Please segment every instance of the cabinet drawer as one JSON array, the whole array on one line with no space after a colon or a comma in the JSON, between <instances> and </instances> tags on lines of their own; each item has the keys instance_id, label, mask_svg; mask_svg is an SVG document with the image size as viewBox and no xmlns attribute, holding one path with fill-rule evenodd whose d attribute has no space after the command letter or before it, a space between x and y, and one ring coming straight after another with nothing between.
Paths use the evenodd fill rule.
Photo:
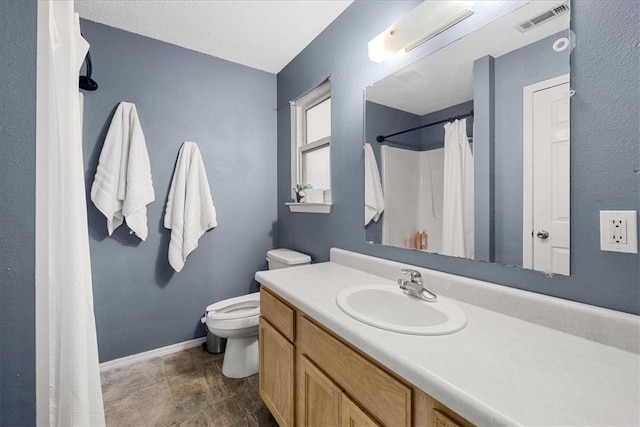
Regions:
<instances>
[{"instance_id":1,"label":"cabinet drawer","mask_svg":"<svg viewBox=\"0 0 640 427\"><path fill-rule=\"evenodd\" d=\"M411 426L411 389L403 384L349 347L320 328L303 316L300 319L298 343L300 352L306 355L325 372L329 377L358 403L368 411L384 425L391 426Z\"/></svg>"},{"instance_id":2,"label":"cabinet drawer","mask_svg":"<svg viewBox=\"0 0 640 427\"><path fill-rule=\"evenodd\" d=\"M294 310L291 308L277 297L263 287L260 288L260 315L267 320L285 337L290 341L293 342L295 337L294 333L295 329L294 323L295 315Z\"/></svg>"}]
</instances>

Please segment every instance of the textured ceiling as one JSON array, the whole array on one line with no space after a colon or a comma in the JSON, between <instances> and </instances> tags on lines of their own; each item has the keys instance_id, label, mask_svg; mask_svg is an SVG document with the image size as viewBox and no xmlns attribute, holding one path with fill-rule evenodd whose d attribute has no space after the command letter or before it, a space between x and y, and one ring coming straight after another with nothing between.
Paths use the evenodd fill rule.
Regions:
<instances>
[{"instance_id":1,"label":"textured ceiling","mask_svg":"<svg viewBox=\"0 0 640 427\"><path fill-rule=\"evenodd\" d=\"M353 0L234 0L75 0L75 9L82 18L101 23L163 41L272 73L278 73L340 14L351 4Z\"/></svg>"},{"instance_id":2,"label":"textured ceiling","mask_svg":"<svg viewBox=\"0 0 640 427\"><path fill-rule=\"evenodd\" d=\"M516 10L389 76L376 82L365 91L367 100L421 116L454 105L473 99L473 60L489 55L497 57L556 33L569 27L569 14L563 15L553 19L525 33L519 32L514 26L562 3L565 1L543 1L537 0L526 4Z\"/></svg>"}]
</instances>

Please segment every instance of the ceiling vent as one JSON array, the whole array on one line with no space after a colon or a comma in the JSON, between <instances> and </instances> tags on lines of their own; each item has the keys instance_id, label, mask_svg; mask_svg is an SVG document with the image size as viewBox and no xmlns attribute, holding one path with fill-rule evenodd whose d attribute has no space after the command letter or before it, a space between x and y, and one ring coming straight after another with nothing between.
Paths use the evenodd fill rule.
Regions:
<instances>
[{"instance_id":1,"label":"ceiling vent","mask_svg":"<svg viewBox=\"0 0 640 427\"><path fill-rule=\"evenodd\" d=\"M408 69L404 69L399 71L392 75L395 78L403 82L404 83L408 83L412 81L417 79L423 75L424 74L418 71Z\"/></svg>"},{"instance_id":2,"label":"ceiling vent","mask_svg":"<svg viewBox=\"0 0 640 427\"><path fill-rule=\"evenodd\" d=\"M523 33L530 30L535 27L543 24L557 17L565 14L569 12L570 8L568 2L560 5L538 15L532 18L517 25L516 27L519 31Z\"/></svg>"}]
</instances>

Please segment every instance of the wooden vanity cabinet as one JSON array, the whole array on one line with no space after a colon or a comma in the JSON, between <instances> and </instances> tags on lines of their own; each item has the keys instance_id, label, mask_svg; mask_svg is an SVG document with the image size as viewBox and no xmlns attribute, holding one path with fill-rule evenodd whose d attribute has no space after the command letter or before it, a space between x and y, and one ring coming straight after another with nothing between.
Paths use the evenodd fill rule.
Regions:
<instances>
[{"instance_id":1,"label":"wooden vanity cabinet","mask_svg":"<svg viewBox=\"0 0 640 427\"><path fill-rule=\"evenodd\" d=\"M295 427L295 378L296 354L294 345L295 337L295 313L293 309L274 295L262 288L260 292L261 302L261 316L259 326L259 394L281 427Z\"/></svg>"},{"instance_id":2,"label":"wooden vanity cabinet","mask_svg":"<svg viewBox=\"0 0 640 427\"><path fill-rule=\"evenodd\" d=\"M298 426L347 426L351 427L398 426L467 427L473 425L420 390L409 385L331 333L263 287L261 291L261 315L259 331L260 364L259 379L259 391L261 397L281 427Z\"/></svg>"}]
</instances>

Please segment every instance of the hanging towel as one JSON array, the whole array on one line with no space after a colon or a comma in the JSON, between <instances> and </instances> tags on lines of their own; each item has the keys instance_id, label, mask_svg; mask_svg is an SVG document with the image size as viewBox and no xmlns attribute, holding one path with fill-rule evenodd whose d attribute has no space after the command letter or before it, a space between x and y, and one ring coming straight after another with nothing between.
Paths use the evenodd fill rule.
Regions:
<instances>
[{"instance_id":1,"label":"hanging towel","mask_svg":"<svg viewBox=\"0 0 640 427\"><path fill-rule=\"evenodd\" d=\"M369 143L365 143L364 147L365 179L365 202L364 223L365 227L371 221L377 221L384 210L384 197L378 167L373 149Z\"/></svg>"},{"instance_id":2,"label":"hanging towel","mask_svg":"<svg viewBox=\"0 0 640 427\"><path fill-rule=\"evenodd\" d=\"M126 220L127 225L142 241L146 240L148 234L146 205L154 201L155 197L152 181L150 163L145 141L138 117L135 104L122 101L117 108L112 120L101 152L97 169L91 191L91 199L99 210L107 217L107 226L109 235Z\"/></svg>"},{"instance_id":3,"label":"hanging towel","mask_svg":"<svg viewBox=\"0 0 640 427\"><path fill-rule=\"evenodd\" d=\"M198 239L208 230L217 226L216 212L212 199L203 161L197 145L193 142L185 141L180 149L169 192L164 221L164 227L172 230L168 253L169 263L178 273L182 269L189 254L198 247Z\"/></svg>"}]
</instances>

